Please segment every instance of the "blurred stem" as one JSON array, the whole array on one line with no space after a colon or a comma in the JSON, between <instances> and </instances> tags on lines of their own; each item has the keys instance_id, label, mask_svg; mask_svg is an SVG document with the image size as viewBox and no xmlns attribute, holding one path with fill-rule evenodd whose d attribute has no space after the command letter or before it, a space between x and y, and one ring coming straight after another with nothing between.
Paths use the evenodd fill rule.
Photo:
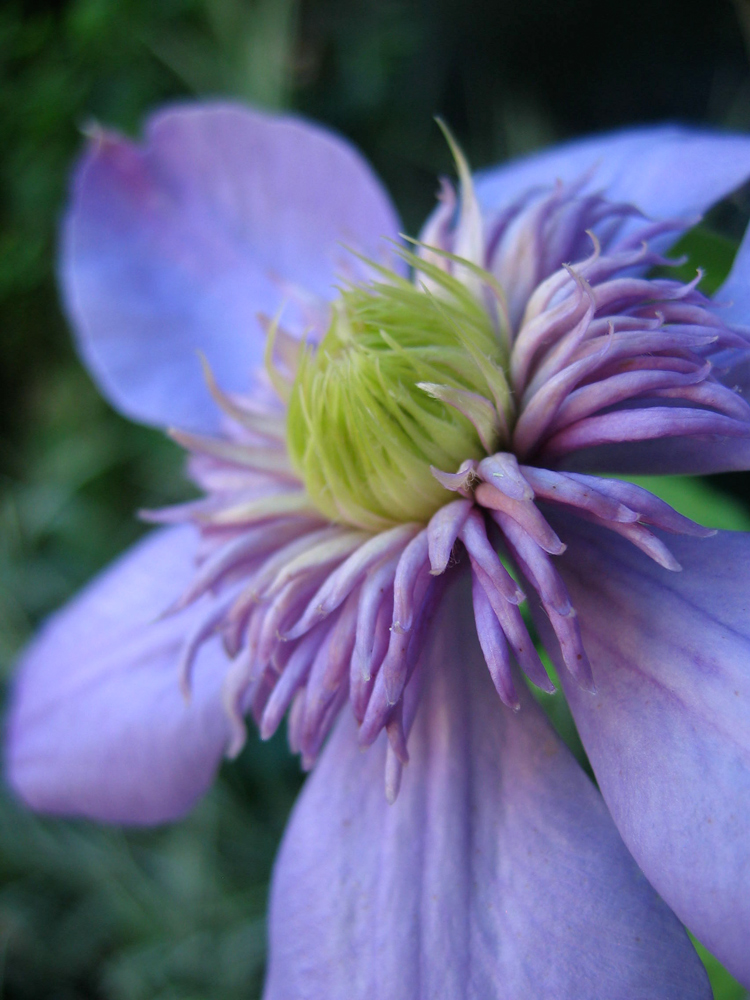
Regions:
<instances>
[{"instance_id":1,"label":"blurred stem","mask_svg":"<svg viewBox=\"0 0 750 1000\"><path fill-rule=\"evenodd\" d=\"M265 108L282 109L288 104L292 81L294 53L298 19L298 0L203 0L203 30L190 26L167 29L147 36L144 40L150 52L196 95L225 94Z\"/></svg>"},{"instance_id":2,"label":"blurred stem","mask_svg":"<svg viewBox=\"0 0 750 1000\"><path fill-rule=\"evenodd\" d=\"M258 0L249 8L245 36L239 48L236 69L238 94L267 107L281 108L287 103L291 80L292 62L297 23L297 0ZM225 36L227 48L231 42L231 33ZM215 10L214 4L208 3L207 10Z\"/></svg>"}]
</instances>

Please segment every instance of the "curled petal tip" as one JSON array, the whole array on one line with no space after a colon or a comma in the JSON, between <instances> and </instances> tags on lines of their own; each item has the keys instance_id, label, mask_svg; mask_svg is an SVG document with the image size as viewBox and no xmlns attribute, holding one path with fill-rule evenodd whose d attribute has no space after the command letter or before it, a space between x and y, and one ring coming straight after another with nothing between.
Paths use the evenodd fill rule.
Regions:
<instances>
[{"instance_id":1,"label":"curled petal tip","mask_svg":"<svg viewBox=\"0 0 750 1000\"><path fill-rule=\"evenodd\" d=\"M400 790L403 769L403 765L393 753L389 752L386 757L385 772L385 797L388 804L392 806L398 797Z\"/></svg>"},{"instance_id":2,"label":"curled petal tip","mask_svg":"<svg viewBox=\"0 0 750 1000\"><path fill-rule=\"evenodd\" d=\"M186 606L181 597L172 602L160 612L155 615L151 620L150 624L157 624L166 620L181 610Z\"/></svg>"}]
</instances>

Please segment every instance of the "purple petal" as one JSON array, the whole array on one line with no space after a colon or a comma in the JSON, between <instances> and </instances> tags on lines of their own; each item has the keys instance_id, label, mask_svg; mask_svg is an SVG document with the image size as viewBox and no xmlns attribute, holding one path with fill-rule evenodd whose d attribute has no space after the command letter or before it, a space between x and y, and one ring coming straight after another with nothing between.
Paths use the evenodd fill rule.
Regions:
<instances>
[{"instance_id":1,"label":"purple petal","mask_svg":"<svg viewBox=\"0 0 750 1000\"><path fill-rule=\"evenodd\" d=\"M564 534L570 546L559 563L580 621L597 688L596 696L581 692L561 675L578 727L608 805L628 847L658 892L695 934L746 985L750 985L750 843L750 671L750 536L726 532L707 539L670 538L670 544L683 566L682 574L668 573L609 532L571 520Z\"/></svg>"},{"instance_id":2,"label":"purple petal","mask_svg":"<svg viewBox=\"0 0 750 1000\"><path fill-rule=\"evenodd\" d=\"M7 779L23 800L36 810L121 823L157 823L176 818L188 810L211 783L228 738L227 720L221 705L220 686L228 665L217 639L202 647L192 671L192 697L188 705L180 692L179 660L182 643L207 605L200 603L177 615L160 620L155 617L175 599L191 572L196 538L191 528L159 529L137 545L52 618L23 655L11 701L6 748Z\"/></svg>"},{"instance_id":3,"label":"purple petal","mask_svg":"<svg viewBox=\"0 0 750 1000\"><path fill-rule=\"evenodd\" d=\"M389 807L383 789L385 738L364 755L357 747L356 728L348 713L340 720L295 809L277 861L271 898L269 971L264 1000L434 1000L496 1000L513 997L571 1000L710 997L706 976L679 923L650 888L624 848L597 793L551 730L519 679L522 708L518 715L500 705L474 635L468 587L456 588L440 609L427 658L423 696L408 744L410 763L404 768L398 799Z\"/></svg>"},{"instance_id":4,"label":"purple petal","mask_svg":"<svg viewBox=\"0 0 750 1000\"><path fill-rule=\"evenodd\" d=\"M475 180L476 195L485 211L503 207L537 185L552 186L557 179L571 183L592 172L586 189L600 191L610 200L630 202L650 216L687 218L697 215L741 185L750 175L750 137L666 126L632 129L572 142L480 173ZM652 245L661 246L657 238Z\"/></svg>"},{"instance_id":5,"label":"purple petal","mask_svg":"<svg viewBox=\"0 0 750 1000\"><path fill-rule=\"evenodd\" d=\"M432 574L437 575L443 573L447 567L457 538L473 506L472 501L467 499L460 499L449 503L440 508L432 517L428 524L428 549Z\"/></svg>"},{"instance_id":6,"label":"purple petal","mask_svg":"<svg viewBox=\"0 0 750 1000\"><path fill-rule=\"evenodd\" d=\"M260 311L274 315L285 300L284 323L297 317L305 327L303 294L330 300L338 273L357 264L344 245L381 260L388 249L381 237L397 238L398 221L389 199L368 166L346 142L323 129L289 117L273 117L229 103L178 106L156 114L148 123L143 147L110 133L96 132L77 172L65 227L60 275L66 304L83 357L106 396L127 415L146 422L209 430L217 426L217 409L208 394L196 352L204 352L223 390L247 391L252 368L262 358L263 342L255 315Z\"/></svg>"},{"instance_id":7,"label":"purple petal","mask_svg":"<svg viewBox=\"0 0 750 1000\"><path fill-rule=\"evenodd\" d=\"M610 443L580 449L565 456L559 464L561 468L584 473L598 471L609 474L634 475L701 475L750 469L750 437L725 436L709 433L694 437L686 435L656 438L651 440ZM738 430L738 421L726 425ZM699 415L707 411L695 410Z\"/></svg>"},{"instance_id":8,"label":"purple petal","mask_svg":"<svg viewBox=\"0 0 750 1000\"><path fill-rule=\"evenodd\" d=\"M747 468L750 451L750 423L698 408L664 407L616 411L586 418L555 434L545 443L542 455L544 461L557 461L562 467L573 470L647 474L656 473L664 475L682 473L698 474ZM644 445L657 445L650 449Z\"/></svg>"},{"instance_id":9,"label":"purple petal","mask_svg":"<svg viewBox=\"0 0 750 1000\"><path fill-rule=\"evenodd\" d=\"M515 688L513 677L512 663L506 639L483 587L477 576L472 573L472 594L475 623L478 638L489 672L498 695L504 704L515 710L520 710L520 704Z\"/></svg>"},{"instance_id":10,"label":"purple petal","mask_svg":"<svg viewBox=\"0 0 750 1000\"><path fill-rule=\"evenodd\" d=\"M750 441L727 436L711 435L700 438L674 437L668 439L600 446L583 451L567 459L565 465L581 470L598 470L631 474L706 474L749 469L750 465ZM737 394L738 401L750 399L750 359L746 350L729 350L713 358L714 374L726 388ZM723 308L716 312L727 321L733 319ZM748 323L749 314L738 319Z\"/></svg>"}]
</instances>

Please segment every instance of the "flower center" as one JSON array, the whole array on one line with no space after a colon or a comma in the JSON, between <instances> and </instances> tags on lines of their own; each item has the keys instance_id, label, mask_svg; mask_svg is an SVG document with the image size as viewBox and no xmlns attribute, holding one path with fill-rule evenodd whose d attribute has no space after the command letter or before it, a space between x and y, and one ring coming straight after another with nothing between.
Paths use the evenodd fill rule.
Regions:
<instances>
[{"instance_id":1,"label":"flower center","mask_svg":"<svg viewBox=\"0 0 750 1000\"><path fill-rule=\"evenodd\" d=\"M417 275L414 283L382 268L375 268L384 280L344 290L334 305L332 323L319 346L307 346L301 353L288 409L287 442L293 466L304 482L309 498L328 519L374 530L409 521L424 522L453 496L431 475L430 466L453 472L465 459L480 459L507 442L511 410L501 297L490 276L466 262L461 265L472 270L479 294L457 277L407 252L401 254Z\"/></svg>"}]
</instances>

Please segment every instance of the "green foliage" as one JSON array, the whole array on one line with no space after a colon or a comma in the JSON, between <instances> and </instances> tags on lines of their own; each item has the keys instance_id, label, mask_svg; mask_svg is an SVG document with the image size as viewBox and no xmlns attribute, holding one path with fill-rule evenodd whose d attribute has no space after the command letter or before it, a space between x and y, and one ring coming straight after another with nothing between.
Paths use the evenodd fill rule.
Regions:
<instances>
[{"instance_id":1,"label":"green foliage","mask_svg":"<svg viewBox=\"0 0 750 1000\"><path fill-rule=\"evenodd\" d=\"M673 278L687 283L694 279L699 268L704 272L698 288L708 295L713 295L729 274L738 246L737 241L729 238L700 223L687 232L670 250L669 257L676 261L684 257L684 262L674 266L655 269L661 276Z\"/></svg>"},{"instance_id":2,"label":"green foliage","mask_svg":"<svg viewBox=\"0 0 750 1000\"><path fill-rule=\"evenodd\" d=\"M713 991L715 1000L746 1000L748 994L745 990L727 971L721 964L703 945L690 935L696 949L707 970Z\"/></svg>"},{"instance_id":3,"label":"green foliage","mask_svg":"<svg viewBox=\"0 0 750 1000\"><path fill-rule=\"evenodd\" d=\"M682 514L706 526L723 530L740 531L750 531L750 513L746 505L720 492L707 481L693 477L625 476L623 478L643 487L663 499Z\"/></svg>"},{"instance_id":4,"label":"green foliage","mask_svg":"<svg viewBox=\"0 0 750 1000\"><path fill-rule=\"evenodd\" d=\"M109 1000L184 1000L210 997L222 1000L259 995L265 953L265 912L268 875L283 823L299 786L298 768L288 757L281 735L264 746L253 735L245 752L186 821L157 831L126 831L97 827L91 824L41 820L5 799L0 804L0 947L3 958L0 977L4 996L18 998L58 997L73 1000L105 996Z\"/></svg>"}]
</instances>

